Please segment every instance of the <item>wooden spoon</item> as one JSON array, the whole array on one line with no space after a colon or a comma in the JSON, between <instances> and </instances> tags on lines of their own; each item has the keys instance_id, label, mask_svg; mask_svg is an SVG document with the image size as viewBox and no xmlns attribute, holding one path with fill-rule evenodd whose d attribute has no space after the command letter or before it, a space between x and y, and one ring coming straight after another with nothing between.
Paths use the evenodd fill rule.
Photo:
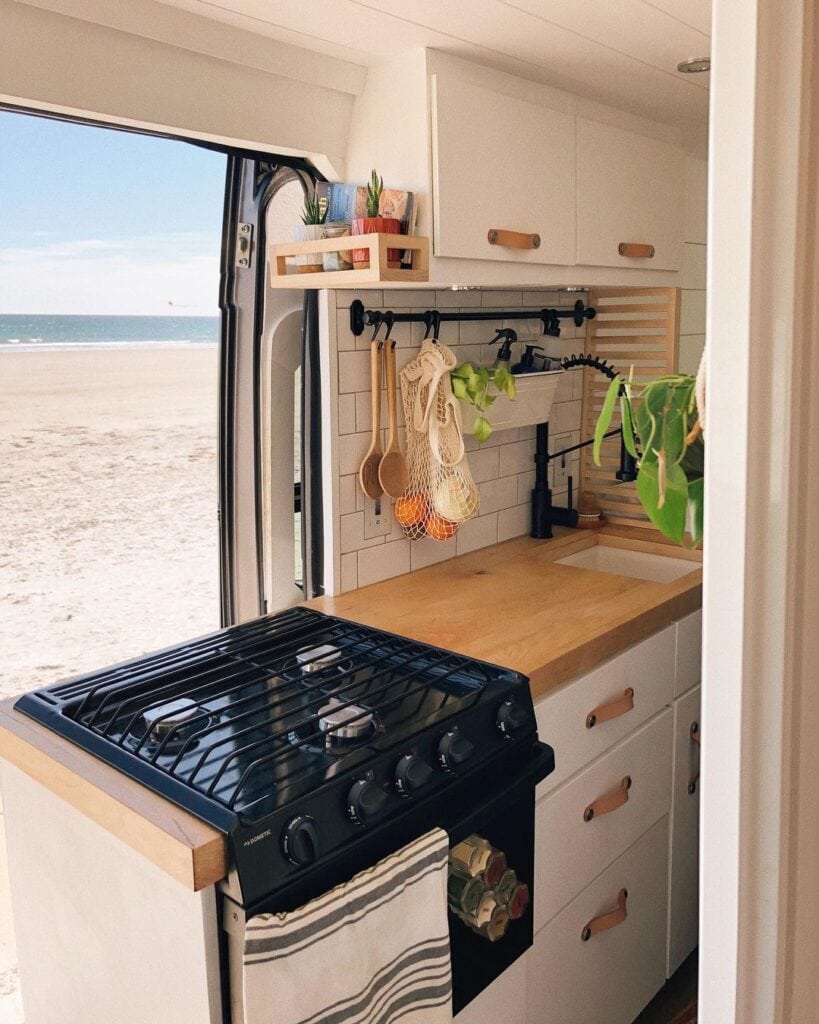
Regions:
<instances>
[{"instance_id":1,"label":"wooden spoon","mask_svg":"<svg viewBox=\"0 0 819 1024\"><path fill-rule=\"evenodd\" d=\"M396 384L395 341L387 343L386 364L387 395L389 418L389 432L387 448L380 462L378 470L378 477L384 493L393 498L398 498L406 492L409 482L407 462L400 450L398 439Z\"/></svg>"},{"instance_id":2,"label":"wooden spoon","mask_svg":"<svg viewBox=\"0 0 819 1024\"><path fill-rule=\"evenodd\" d=\"M370 446L361 464L359 471L359 483L364 494L375 501L384 493L379 478L379 468L382 459L381 438L381 391L382 369L382 342L372 340L371 347L372 435Z\"/></svg>"}]
</instances>

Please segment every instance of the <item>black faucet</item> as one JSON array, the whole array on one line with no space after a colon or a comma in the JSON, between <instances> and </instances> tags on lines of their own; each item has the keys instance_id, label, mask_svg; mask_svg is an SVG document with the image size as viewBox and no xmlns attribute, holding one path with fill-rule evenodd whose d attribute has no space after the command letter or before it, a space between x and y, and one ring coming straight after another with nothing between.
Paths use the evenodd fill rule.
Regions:
<instances>
[{"instance_id":1,"label":"black faucet","mask_svg":"<svg viewBox=\"0 0 819 1024\"><path fill-rule=\"evenodd\" d=\"M549 484L549 465L552 460L577 451L594 443L593 437L555 453L549 454L549 426L547 421L536 425L536 450L534 458L536 473L535 485L531 495L531 537L539 539L553 538L552 527L556 525L576 528L578 521L578 512L573 507L573 479L569 474L567 508L552 505L552 494ZM626 449L620 427L605 434L604 439L621 434L620 453L620 465L615 477L619 482L635 481L638 472L637 461ZM580 366L587 366L598 370L612 380L618 377L618 373L606 362L589 355L573 356L563 359L561 364L564 370Z\"/></svg>"}]
</instances>

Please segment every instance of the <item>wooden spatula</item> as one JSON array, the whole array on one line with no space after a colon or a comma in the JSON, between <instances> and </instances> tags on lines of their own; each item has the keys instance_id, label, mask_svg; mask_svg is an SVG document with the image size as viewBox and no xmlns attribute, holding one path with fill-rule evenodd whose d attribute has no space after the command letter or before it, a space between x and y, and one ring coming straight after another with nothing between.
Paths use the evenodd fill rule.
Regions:
<instances>
[{"instance_id":1,"label":"wooden spatula","mask_svg":"<svg viewBox=\"0 0 819 1024\"><path fill-rule=\"evenodd\" d=\"M386 343L386 374L389 421L389 431L387 448L380 462L378 476L383 492L393 498L398 498L406 492L409 481L408 467L405 459L399 448L397 416L395 341Z\"/></svg>"},{"instance_id":2,"label":"wooden spatula","mask_svg":"<svg viewBox=\"0 0 819 1024\"><path fill-rule=\"evenodd\" d=\"M370 446L361 464L359 471L359 483L364 494L374 500L379 498L384 491L379 480L379 469L382 459L381 436L381 402L382 356L383 343L373 339L371 346L372 435Z\"/></svg>"}]
</instances>

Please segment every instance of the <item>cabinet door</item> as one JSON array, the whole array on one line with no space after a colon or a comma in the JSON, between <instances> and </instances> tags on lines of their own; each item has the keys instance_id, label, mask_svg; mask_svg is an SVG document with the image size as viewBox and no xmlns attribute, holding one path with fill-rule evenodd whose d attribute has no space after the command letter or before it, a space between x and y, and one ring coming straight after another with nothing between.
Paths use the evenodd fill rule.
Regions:
<instances>
[{"instance_id":1,"label":"cabinet door","mask_svg":"<svg viewBox=\"0 0 819 1024\"><path fill-rule=\"evenodd\" d=\"M534 918L536 930L543 926L658 820L669 814L671 783L672 710L668 708L562 787L537 801L535 816L535 847ZM614 804L623 803L599 815L586 813L589 807L612 795ZM630 779L630 787L623 786L624 779Z\"/></svg>"},{"instance_id":2,"label":"cabinet door","mask_svg":"<svg viewBox=\"0 0 819 1024\"><path fill-rule=\"evenodd\" d=\"M432 79L432 146L435 256L551 264L573 264L575 252L575 128L572 116L468 83L451 76L434 75ZM516 249L490 244L486 235L491 228L540 235L540 248Z\"/></svg>"},{"instance_id":3,"label":"cabinet door","mask_svg":"<svg viewBox=\"0 0 819 1024\"><path fill-rule=\"evenodd\" d=\"M553 747L556 761L555 770L537 786L539 796L555 788L580 769L625 737L672 701L675 667L676 625L671 625L612 658L586 675L566 683L539 701L535 707L539 738ZM623 712L614 717L604 718L590 726L590 713L613 705ZM631 701L624 701L626 689L632 691Z\"/></svg>"},{"instance_id":4,"label":"cabinet door","mask_svg":"<svg viewBox=\"0 0 819 1024\"><path fill-rule=\"evenodd\" d=\"M677 622L676 662L674 696L680 696L699 683L701 678L702 622L702 610L697 610Z\"/></svg>"},{"instance_id":5,"label":"cabinet door","mask_svg":"<svg viewBox=\"0 0 819 1024\"><path fill-rule=\"evenodd\" d=\"M630 1024L663 984L667 903L668 817L664 817L592 883L535 936L533 947L527 955L527 1024ZM626 918L610 929L593 934L586 942L582 937L585 926L598 917L618 908L618 894L627 889Z\"/></svg>"},{"instance_id":6,"label":"cabinet door","mask_svg":"<svg viewBox=\"0 0 819 1024\"><path fill-rule=\"evenodd\" d=\"M671 976L696 946L698 940L699 876L698 867L700 790L699 777L700 747L692 740L691 729L695 723L699 734L700 687L698 686L674 703L674 755L670 852L669 929L667 976Z\"/></svg>"},{"instance_id":7,"label":"cabinet door","mask_svg":"<svg viewBox=\"0 0 819 1024\"><path fill-rule=\"evenodd\" d=\"M586 265L632 267L646 269L679 270L682 260L682 233L684 202L684 151L670 144L609 125L578 118L577 126L577 263ZM635 258L619 255L618 248L621 243L641 243L654 246L653 258Z\"/></svg>"}]
</instances>

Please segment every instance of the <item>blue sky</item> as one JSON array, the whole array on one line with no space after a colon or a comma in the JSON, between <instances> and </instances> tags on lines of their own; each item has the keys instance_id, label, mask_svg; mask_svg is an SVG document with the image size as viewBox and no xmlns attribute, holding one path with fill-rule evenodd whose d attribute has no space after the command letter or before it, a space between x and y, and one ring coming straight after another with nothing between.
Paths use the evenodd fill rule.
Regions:
<instances>
[{"instance_id":1,"label":"blue sky","mask_svg":"<svg viewBox=\"0 0 819 1024\"><path fill-rule=\"evenodd\" d=\"M208 315L217 313L219 261L226 158L221 154L183 143L0 111L0 313L169 314Z\"/></svg>"}]
</instances>

